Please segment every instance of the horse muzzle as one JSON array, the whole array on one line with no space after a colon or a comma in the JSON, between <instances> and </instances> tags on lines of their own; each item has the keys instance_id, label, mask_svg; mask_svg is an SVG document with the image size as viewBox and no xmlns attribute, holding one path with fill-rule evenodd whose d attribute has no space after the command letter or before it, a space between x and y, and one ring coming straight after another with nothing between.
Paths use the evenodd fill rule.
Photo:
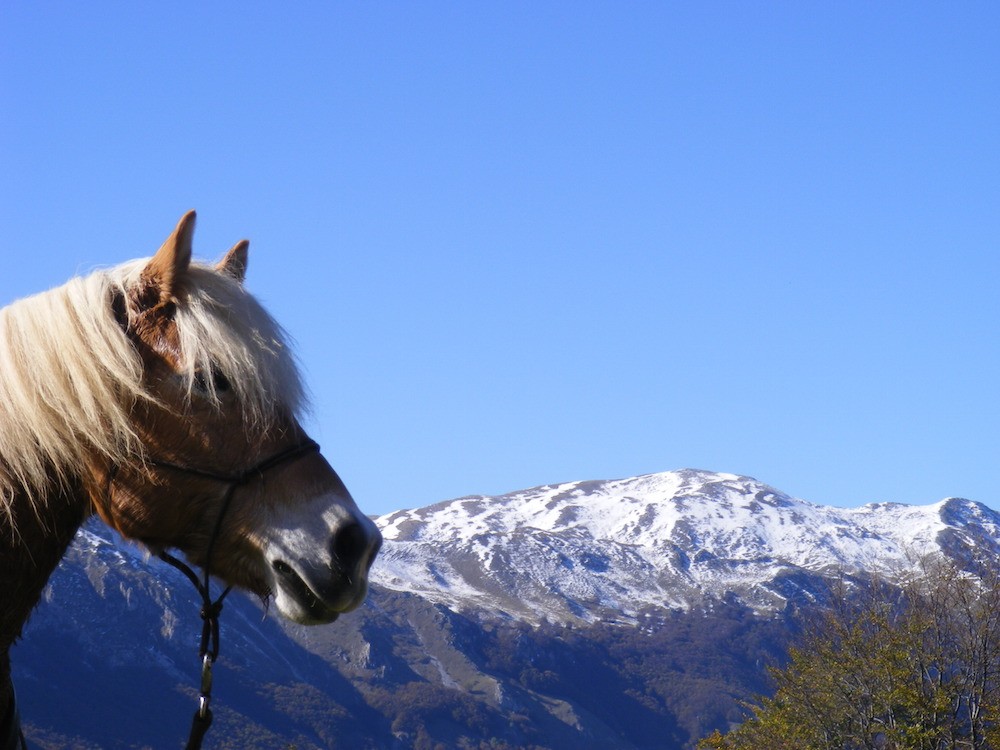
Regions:
<instances>
[{"instance_id":1,"label":"horse muzzle","mask_svg":"<svg viewBox=\"0 0 1000 750\"><path fill-rule=\"evenodd\" d=\"M338 497L332 500L328 498L316 498L272 530L264 550L269 570L270 586L278 611L289 620L306 625L332 623L341 614L357 608L364 600L368 587L368 572L382 544L381 534L373 522L358 511L351 500Z\"/></svg>"}]
</instances>

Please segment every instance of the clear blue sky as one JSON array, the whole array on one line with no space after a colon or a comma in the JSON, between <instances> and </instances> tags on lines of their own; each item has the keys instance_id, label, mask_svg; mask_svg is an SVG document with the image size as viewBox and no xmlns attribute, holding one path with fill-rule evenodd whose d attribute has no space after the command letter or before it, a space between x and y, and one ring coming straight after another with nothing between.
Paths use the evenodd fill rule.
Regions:
<instances>
[{"instance_id":1,"label":"clear blue sky","mask_svg":"<svg viewBox=\"0 0 1000 750\"><path fill-rule=\"evenodd\" d=\"M250 286L294 335L315 405L309 426L365 511L381 513L473 493L493 494L551 482L620 477L686 467L747 474L813 502L848 506L873 501L928 503L956 494L1000 505L1000 3L829 2L66 3L10 1L0 7L0 304L60 284L75 273L152 253L185 209L199 210L196 255L214 259L238 238L251 239Z\"/></svg>"}]
</instances>

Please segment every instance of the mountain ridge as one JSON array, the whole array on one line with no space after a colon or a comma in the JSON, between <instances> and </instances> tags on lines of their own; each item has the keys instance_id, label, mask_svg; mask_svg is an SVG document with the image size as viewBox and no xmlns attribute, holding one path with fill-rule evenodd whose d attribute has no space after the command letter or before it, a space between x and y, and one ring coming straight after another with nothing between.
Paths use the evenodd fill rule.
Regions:
<instances>
[{"instance_id":1,"label":"mountain ridge","mask_svg":"<svg viewBox=\"0 0 1000 750\"><path fill-rule=\"evenodd\" d=\"M853 508L833 508L794 498L748 476L686 469L617 480L572 482L541 486L497 496L467 496L418 509L398 511L376 518L386 542L374 579L387 588L415 593L456 609L469 604L534 621L600 620L615 611L633 621L638 605L687 609L697 600L735 594L758 612L783 607L788 597L767 588L782 574L843 572L897 575L921 559L944 551L941 534L949 532L951 547L978 543L1000 539L1000 514L977 502L952 497L924 506L877 502ZM971 524L985 531L971 536L965 528ZM496 590L499 579L506 591Z\"/></svg>"}]
</instances>

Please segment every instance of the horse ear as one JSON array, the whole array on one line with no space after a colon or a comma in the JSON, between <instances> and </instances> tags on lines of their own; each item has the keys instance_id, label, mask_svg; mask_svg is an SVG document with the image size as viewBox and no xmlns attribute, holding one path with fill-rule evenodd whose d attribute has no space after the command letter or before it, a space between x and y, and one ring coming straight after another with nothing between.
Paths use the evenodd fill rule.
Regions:
<instances>
[{"instance_id":1,"label":"horse ear","mask_svg":"<svg viewBox=\"0 0 1000 750\"><path fill-rule=\"evenodd\" d=\"M242 284L245 278L248 262L248 252L249 240L241 240L230 249L216 266L216 270L230 276Z\"/></svg>"},{"instance_id":2,"label":"horse ear","mask_svg":"<svg viewBox=\"0 0 1000 750\"><path fill-rule=\"evenodd\" d=\"M193 210L186 213L180 220L173 231L150 260L142 272L142 278L151 291L157 291L158 302L165 302L177 296L184 276L190 264L192 255L192 240L196 215Z\"/></svg>"}]
</instances>

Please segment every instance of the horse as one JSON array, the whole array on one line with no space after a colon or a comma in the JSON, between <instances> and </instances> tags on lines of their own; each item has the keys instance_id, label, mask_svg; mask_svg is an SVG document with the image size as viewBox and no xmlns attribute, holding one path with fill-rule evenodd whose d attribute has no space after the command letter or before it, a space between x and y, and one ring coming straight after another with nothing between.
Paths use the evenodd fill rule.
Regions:
<instances>
[{"instance_id":1,"label":"horse","mask_svg":"<svg viewBox=\"0 0 1000 750\"><path fill-rule=\"evenodd\" d=\"M218 614L224 594L213 602L208 593L210 576L273 602L281 616L305 625L325 624L360 606L367 592L369 570L382 542L378 528L359 509L342 481L301 425L306 393L285 331L245 288L249 242L240 240L216 265L191 260L195 213L190 210L152 256L74 278L61 287L14 302L0 311L0 747L19 747L9 652L81 524L94 514L120 534L185 571L205 599L202 651L217 656ZM187 564L202 568L203 585ZM168 552L180 551L187 563Z\"/></svg>"}]
</instances>

